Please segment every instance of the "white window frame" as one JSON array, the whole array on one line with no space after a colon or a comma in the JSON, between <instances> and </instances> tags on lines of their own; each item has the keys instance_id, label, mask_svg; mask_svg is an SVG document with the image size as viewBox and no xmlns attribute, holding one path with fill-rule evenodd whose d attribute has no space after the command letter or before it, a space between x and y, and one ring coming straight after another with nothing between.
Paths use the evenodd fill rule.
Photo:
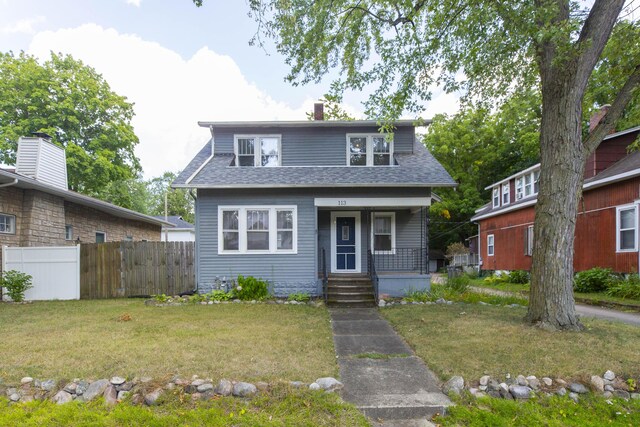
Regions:
<instances>
[{"instance_id":1,"label":"white window frame","mask_svg":"<svg viewBox=\"0 0 640 427\"><path fill-rule=\"evenodd\" d=\"M346 133L346 165L352 167L357 167L374 166L374 154L373 150L374 146L373 141L373 137L384 137L385 139L389 138L388 134L376 133ZM366 138L366 165L350 165L350 139L355 137L356 138ZM380 167L393 166L394 152L394 141L389 139L389 165L375 165L375 167Z\"/></svg>"},{"instance_id":2,"label":"white window frame","mask_svg":"<svg viewBox=\"0 0 640 427\"><path fill-rule=\"evenodd\" d=\"M633 204L616 207L616 251L621 253L626 252L634 252L638 251L638 206L634 204ZM634 232L634 248L621 248L621 240L620 235L622 231L627 231L632 229ZM632 210L634 214L633 216L634 220L634 228L621 229L621 221L620 219L622 211L627 211Z\"/></svg>"},{"instance_id":3,"label":"white window frame","mask_svg":"<svg viewBox=\"0 0 640 427\"><path fill-rule=\"evenodd\" d=\"M396 251L396 216L395 212L373 212L371 218L371 247L375 254L390 254L395 255ZM375 217L391 217L391 251L383 250L375 250Z\"/></svg>"},{"instance_id":4,"label":"white window frame","mask_svg":"<svg viewBox=\"0 0 640 427\"><path fill-rule=\"evenodd\" d=\"M98 233L103 235L103 243L106 243L107 241L107 233L102 231L95 231L96 243L98 243L97 240Z\"/></svg>"},{"instance_id":5,"label":"white window frame","mask_svg":"<svg viewBox=\"0 0 640 427\"><path fill-rule=\"evenodd\" d=\"M73 226L70 224L65 224L65 240L69 241L73 240Z\"/></svg>"},{"instance_id":6,"label":"white window frame","mask_svg":"<svg viewBox=\"0 0 640 427\"><path fill-rule=\"evenodd\" d=\"M498 186L499 187L494 187L492 190L492 204L493 208L501 207L500 206L500 202L501 196L500 191L500 187Z\"/></svg>"},{"instance_id":7,"label":"white window frame","mask_svg":"<svg viewBox=\"0 0 640 427\"><path fill-rule=\"evenodd\" d=\"M494 256L495 252L495 239L493 234L489 234L488 236L487 234L487 256Z\"/></svg>"},{"instance_id":8,"label":"white window frame","mask_svg":"<svg viewBox=\"0 0 640 427\"><path fill-rule=\"evenodd\" d=\"M277 138L278 142L277 144L278 148L278 158L277 167L282 166L282 138L281 134L239 134L234 136L234 145L235 165L238 167L252 167L250 166L240 166L238 159L238 154L239 150L238 143L238 139L244 139L253 138L257 144L254 145L254 163L253 167L262 167L261 162L262 151L261 148L261 138Z\"/></svg>"},{"instance_id":9,"label":"white window frame","mask_svg":"<svg viewBox=\"0 0 640 427\"><path fill-rule=\"evenodd\" d=\"M540 169L535 170L519 176L515 178L516 196L516 201L519 200L537 195L539 190L539 181ZM527 184L527 178L529 181Z\"/></svg>"},{"instance_id":10,"label":"white window frame","mask_svg":"<svg viewBox=\"0 0 640 427\"><path fill-rule=\"evenodd\" d=\"M15 235L16 233L16 216L10 214L0 213L0 217L6 218L5 219L5 220L11 227L12 228L8 231L0 231L0 234Z\"/></svg>"},{"instance_id":11,"label":"white window frame","mask_svg":"<svg viewBox=\"0 0 640 427\"><path fill-rule=\"evenodd\" d=\"M298 221L297 220L297 206L293 205L227 205L218 207L218 255L257 254L297 254ZM247 211L251 210L264 210L269 211L269 250L251 250L247 249ZM277 249L277 211L292 211L293 217L293 236L292 249ZM224 250L223 227L223 211L234 211L238 211L238 250Z\"/></svg>"},{"instance_id":12,"label":"white window frame","mask_svg":"<svg viewBox=\"0 0 640 427\"><path fill-rule=\"evenodd\" d=\"M533 225L529 225L526 229L525 240L526 238L526 242L525 256L532 256L533 252L533 230L534 226Z\"/></svg>"},{"instance_id":13,"label":"white window frame","mask_svg":"<svg viewBox=\"0 0 640 427\"><path fill-rule=\"evenodd\" d=\"M515 179L516 199L516 201L520 200L524 198L524 176L520 176Z\"/></svg>"},{"instance_id":14,"label":"white window frame","mask_svg":"<svg viewBox=\"0 0 640 427\"><path fill-rule=\"evenodd\" d=\"M502 185L502 205L504 206L510 204L510 185L507 181L507 183ZM505 199L505 195L506 197L506 202Z\"/></svg>"}]
</instances>

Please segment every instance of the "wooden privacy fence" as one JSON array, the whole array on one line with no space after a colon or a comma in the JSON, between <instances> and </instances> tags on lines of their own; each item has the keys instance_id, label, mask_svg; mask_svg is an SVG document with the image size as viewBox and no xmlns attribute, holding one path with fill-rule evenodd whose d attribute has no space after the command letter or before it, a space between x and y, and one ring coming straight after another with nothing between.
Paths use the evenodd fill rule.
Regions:
<instances>
[{"instance_id":1,"label":"wooden privacy fence","mask_svg":"<svg viewBox=\"0 0 640 427\"><path fill-rule=\"evenodd\" d=\"M195 289L195 249L194 242L114 242L109 243L81 244L80 255L80 299L89 299L146 296L160 294L175 295Z\"/></svg>"}]
</instances>

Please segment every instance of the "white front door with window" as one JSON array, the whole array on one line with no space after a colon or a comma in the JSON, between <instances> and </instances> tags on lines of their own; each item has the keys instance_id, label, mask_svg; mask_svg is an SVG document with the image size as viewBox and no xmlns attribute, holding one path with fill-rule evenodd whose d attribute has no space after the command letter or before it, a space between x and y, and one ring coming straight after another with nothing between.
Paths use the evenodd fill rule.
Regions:
<instances>
[{"instance_id":1,"label":"white front door with window","mask_svg":"<svg viewBox=\"0 0 640 427\"><path fill-rule=\"evenodd\" d=\"M331 273L361 273L361 232L360 225L361 221L360 212L345 211L345 212L335 211L331 213Z\"/></svg>"}]
</instances>

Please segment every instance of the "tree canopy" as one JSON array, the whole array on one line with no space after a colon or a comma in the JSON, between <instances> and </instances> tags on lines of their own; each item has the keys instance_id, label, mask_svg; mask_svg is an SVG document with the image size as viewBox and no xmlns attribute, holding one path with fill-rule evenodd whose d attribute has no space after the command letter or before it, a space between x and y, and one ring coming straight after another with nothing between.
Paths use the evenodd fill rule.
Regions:
<instances>
[{"instance_id":1,"label":"tree canopy","mask_svg":"<svg viewBox=\"0 0 640 427\"><path fill-rule=\"evenodd\" d=\"M135 179L142 168L133 150L139 141L130 122L134 114L133 105L126 98L115 93L101 75L92 68L68 55L51 53L51 58L41 63L34 57L23 52L17 55L9 52L0 54L0 162L14 164L18 138L22 136L29 136L34 132L43 132L52 136L52 142L66 149L70 189L92 196L105 199L125 207L131 207L130 195L114 187Z\"/></svg>"}]
</instances>

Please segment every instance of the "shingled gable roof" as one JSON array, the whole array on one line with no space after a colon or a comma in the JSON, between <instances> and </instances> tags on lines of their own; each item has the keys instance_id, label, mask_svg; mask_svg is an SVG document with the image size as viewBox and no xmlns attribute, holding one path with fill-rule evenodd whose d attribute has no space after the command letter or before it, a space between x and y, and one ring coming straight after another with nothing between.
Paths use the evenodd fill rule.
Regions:
<instances>
[{"instance_id":1,"label":"shingled gable roof","mask_svg":"<svg viewBox=\"0 0 640 427\"><path fill-rule=\"evenodd\" d=\"M173 187L201 188L318 187L335 186L386 187L451 187L457 185L448 173L420 142L414 141L413 153L393 153L398 165L367 167L335 166L284 166L271 168L249 167L241 167L232 166L233 154L221 154L211 155L212 141L209 141L200 151L172 184ZM303 122L200 122L200 126L227 127L287 127L364 126L377 126L375 121L359 121L341 122L330 121L316 122L307 121ZM414 126L416 122L410 121L395 122L395 126Z\"/></svg>"}]
</instances>

